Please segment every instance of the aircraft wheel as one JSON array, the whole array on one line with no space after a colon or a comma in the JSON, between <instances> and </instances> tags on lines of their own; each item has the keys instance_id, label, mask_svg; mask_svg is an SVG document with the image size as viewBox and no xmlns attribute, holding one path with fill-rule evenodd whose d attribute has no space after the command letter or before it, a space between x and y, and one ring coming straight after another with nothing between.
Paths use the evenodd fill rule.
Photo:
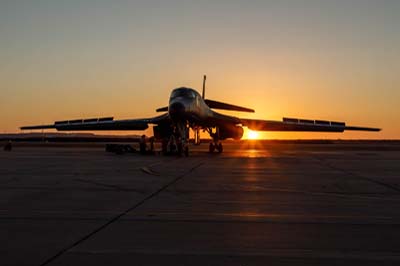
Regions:
<instances>
[{"instance_id":1,"label":"aircraft wheel","mask_svg":"<svg viewBox=\"0 0 400 266\"><path fill-rule=\"evenodd\" d=\"M170 152L172 153L176 152L176 145L172 143L170 145Z\"/></svg>"},{"instance_id":2,"label":"aircraft wheel","mask_svg":"<svg viewBox=\"0 0 400 266\"><path fill-rule=\"evenodd\" d=\"M183 152L183 146L181 142L179 143L178 143L177 147L178 145L177 149L178 155L181 156Z\"/></svg>"},{"instance_id":3,"label":"aircraft wheel","mask_svg":"<svg viewBox=\"0 0 400 266\"><path fill-rule=\"evenodd\" d=\"M168 151L168 141L164 139L162 141L162 153L163 155L167 155Z\"/></svg>"},{"instance_id":4,"label":"aircraft wheel","mask_svg":"<svg viewBox=\"0 0 400 266\"><path fill-rule=\"evenodd\" d=\"M184 150L184 154L187 158L189 155L189 148L187 145Z\"/></svg>"},{"instance_id":5,"label":"aircraft wheel","mask_svg":"<svg viewBox=\"0 0 400 266\"><path fill-rule=\"evenodd\" d=\"M215 147L214 143L210 143L209 146L209 152L212 153L215 151Z\"/></svg>"},{"instance_id":6,"label":"aircraft wheel","mask_svg":"<svg viewBox=\"0 0 400 266\"><path fill-rule=\"evenodd\" d=\"M217 146L216 144L216 148L218 152L218 153L222 153L223 151L223 147L221 141Z\"/></svg>"}]
</instances>

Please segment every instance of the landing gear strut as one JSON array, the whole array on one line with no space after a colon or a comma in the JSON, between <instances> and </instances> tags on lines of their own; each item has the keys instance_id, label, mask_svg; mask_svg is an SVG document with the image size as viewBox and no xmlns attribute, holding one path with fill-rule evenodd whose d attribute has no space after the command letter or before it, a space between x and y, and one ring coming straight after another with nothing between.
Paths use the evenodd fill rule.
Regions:
<instances>
[{"instance_id":1,"label":"landing gear strut","mask_svg":"<svg viewBox=\"0 0 400 266\"><path fill-rule=\"evenodd\" d=\"M187 158L189 155L189 148L187 143L184 144L182 140L178 141L178 155L181 156L182 154L186 156Z\"/></svg>"},{"instance_id":2,"label":"landing gear strut","mask_svg":"<svg viewBox=\"0 0 400 266\"><path fill-rule=\"evenodd\" d=\"M188 140L189 131L189 127L185 124L187 123L178 123L176 126L176 132L178 136L176 141L177 143L177 147L178 155L181 156L182 154L186 156L187 158L189 155L189 148L187 138Z\"/></svg>"}]
</instances>

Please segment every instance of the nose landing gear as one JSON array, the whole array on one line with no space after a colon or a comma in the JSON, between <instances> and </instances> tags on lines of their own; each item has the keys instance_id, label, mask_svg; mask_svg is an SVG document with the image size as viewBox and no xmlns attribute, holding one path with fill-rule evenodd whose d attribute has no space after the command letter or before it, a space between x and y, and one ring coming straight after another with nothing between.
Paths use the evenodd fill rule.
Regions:
<instances>
[{"instance_id":1,"label":"nose landing gear","mask_svg":"<svg viewBox=\"0 0 400 266\"><path fill-rule=\"evenodd\" d=\"M185 157L188 157L189 155L189 148L187 142L182 141L182 140L183 139L179 138L177 146L178 147L177 151L178 149L178 155L180 156L185 155Z\"/></svg>"},{"instance_id":2,"label":"nose landing gear","mask_svg":"<svg viewBox=\"0 0 400 266\"><path fill-rule=\"evenodd\" d=\"M209 145L209 152L212 153L216 150L218 153L222 153L223 152L223 148L222 144L219 140L219 132L217 127L215 134L212 130L212 128L208 128L207 131L212 138L213 139L211 143Z\"/></svg>"},{"instance_id":3,"label":"nose landing gear","mask_svg":"<svg viewBox=\"0 0 400 266\"><path fill-rule=\"evenodd\" d=\"M185 155L187 158L189 155L189 148L188 144L189 128L186 123L180 122L182 123L177 123L176 128L176 135L178 136L176 139L177 147L177 151L179 156Z\"/></svg>"},{"instance_id":4,"label":"nose landing gear","mask_svg":"<svg viewBox=\"0 0 400 266\"><path fill-rule=\"evenodd\" d=\"M209 145L209 152L212 153L216 150L218 153L222 153L223 151L223 147L221 142L211 142Z\"/></svg>"}]
</instances>

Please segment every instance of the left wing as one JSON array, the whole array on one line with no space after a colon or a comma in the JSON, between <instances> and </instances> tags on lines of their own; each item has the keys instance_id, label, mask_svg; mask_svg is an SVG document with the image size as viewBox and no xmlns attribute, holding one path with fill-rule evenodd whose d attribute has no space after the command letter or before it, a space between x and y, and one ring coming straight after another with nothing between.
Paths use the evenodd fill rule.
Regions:
<instances>
[{"instance_id":1,"label":"left wing","mask_svg":"<svg viewBox=\"0 0 400 266\"><path fill-rule=\"evenodd\" d=\"M50 125L45 125L25 126L21 127L21 130L38 129L49 129L53 128L59 131L68 131L72 130L76 131L93 130L144 130L148 128L148 124L157 124L165 122L169 120L168 114L165 114L152 118L138 119L114 120L113 117L82 119L73 120L57 121Z\"/></svg>"},{"instance_id":2,"label":"left wing","mask_svg":"<svg viewBox=\"0 0 400 266\"><path fill-rule=\"evenodd\" d=\"M299 119L295 118L283 118L283 121L264 120L250 119L240 119L242 126L245 126L252 130L261 131L303 131L326 132L342 132L345 130L351 130L374 131L380 131L380 128L363 127L353 126L346 126L345 122L339 122L320 120Z\"/></svg>"},{"instance_id":3,"label":"left wing","mask_svg":"<svg viewBox=\"0 0 400 266\"><path fill-rule=\"evenodd\" d=\"M254 113L255 112L254 109L252 109L235 105L230 104L212 100L206 99L204 101L207 105L209 107L213 109L229 110L233 111L250 112Z\"/></svg>"}]
</instances>

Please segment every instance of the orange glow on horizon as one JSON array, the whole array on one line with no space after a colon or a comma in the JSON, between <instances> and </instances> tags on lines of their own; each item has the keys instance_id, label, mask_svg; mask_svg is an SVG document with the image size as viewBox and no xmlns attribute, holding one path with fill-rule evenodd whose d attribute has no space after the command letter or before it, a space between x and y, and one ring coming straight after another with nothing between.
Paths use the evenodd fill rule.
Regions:
<instances>
[{"instance_id":1,"label":"orange glow on horizon","mask_svg":"<svg viewBox=\"0 0 400 266\"><path fill-rule=\"evenodd\" d=\"M5 63L0 66L0 133L19 133L22 126L49 124L59 121L113 116L115 120L149 118L161 115L154 110L168 105L171 90L182 86L196 89L201 95L203 75L207 75L206 98L212 100L254 109L256 113L222 110L215 111L240 118L279 121L286 117L345 122L348 126L382 127L382 132L346 131L342 133L259 131L258 136L249 137L246 127L242 139L400 139L400 111L398 107L400 76L398 45L400 38L397 33L400 18L394 10L399 10L400 1L382 1L378 9L375 3L366 3L362 6L344 1L333 6L318 0L308 5L313 8L299 8L299 4L276 1L257 1L243 9L242 5L229 1L182 4L178 1L115 1L68 1L67 5L54 0L50 6L46 1L12 1L0 7L2 40L0 47L0 56ZM153 135L152 124L146 131L77 131L83 133L111 135ZM202 133L205 139L211 137ZM70 12L75 16L71 21Z\"/></svg>"}]
</instances>

